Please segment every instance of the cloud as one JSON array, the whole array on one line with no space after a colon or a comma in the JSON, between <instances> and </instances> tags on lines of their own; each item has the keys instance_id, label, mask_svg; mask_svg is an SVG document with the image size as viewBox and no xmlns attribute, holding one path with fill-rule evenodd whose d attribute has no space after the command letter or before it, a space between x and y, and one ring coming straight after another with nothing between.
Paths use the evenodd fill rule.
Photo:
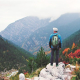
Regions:
<instances>
[{"instance_id":1,"label":"cloud","mask_svg":"<svg viewBox=\"0 0 80 80\"><path fill-rule=\"evenodd\" d=\"M0 0L0 17L1 15L0 19L1 23L0 21L0 26L4 28L8 26L7 25L17 20L27 16L36 16L40 18L41 20L41 18L45 18L52 17L50 18L54 20L55 19L56 19L61 15L67 13L73 13L80 12L80 0Z\"/></svg>"}]
</instances>

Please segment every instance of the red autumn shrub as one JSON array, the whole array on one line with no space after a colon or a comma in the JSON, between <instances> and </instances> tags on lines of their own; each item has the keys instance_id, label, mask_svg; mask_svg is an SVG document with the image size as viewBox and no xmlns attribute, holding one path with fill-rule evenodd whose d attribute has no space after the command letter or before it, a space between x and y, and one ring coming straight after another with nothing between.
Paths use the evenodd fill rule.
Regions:
<instances>
[{"instance_id":1,"label":"red autumn shrub","mask_svg":"<svg viewBox=\"0 0 80 80\"><path fill-rule=\"evenodd\" d=\"M70 49L71 48L65 48L63 52L62 51L63 54L67 53Z\"/></svg>"},{"instance_id":2,"label":"red autumn shrub","mask_svg":"<svg viewBox=\"0 0 80 80\"><path fill-rule=\"evenodd\" d=\"M72 52L67 56L70 58L75 58L73 57L80 58L80 49L77 49L73 54Z\"/></svg>"},{"instance_id":3,"label":"red autumn shrub","mask_svg":"<svg viewBox=\"0 0 80 80\"><path fill-rule=\"evenodd\" d=\"M69 62L63 61L64 64L69 64Z\"/></svg>"},{"instance_id":4,"label":"red autumn shrub","mask_svg":"<svg viewBox=\"0 0 80 80\"><path fill-rule=\"evenodd\" d=\"M76 44L74 42L71 49L74 49L76 46Z\"/></svg>"}]
</instances>

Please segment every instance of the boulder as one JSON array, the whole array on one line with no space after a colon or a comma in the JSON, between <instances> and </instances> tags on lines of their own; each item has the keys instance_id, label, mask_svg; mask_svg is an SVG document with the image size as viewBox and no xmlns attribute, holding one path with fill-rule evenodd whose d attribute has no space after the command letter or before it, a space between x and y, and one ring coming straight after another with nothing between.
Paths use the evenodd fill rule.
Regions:
<instances>
[{"instance_id":1,"label":"boulder","mask_svg":"<svg viewBox=\"0 0 80 80\"><path fill-rule=\"evenodd\" d=\"M25 75L22 73L20 73L19 76L19 80L25 80Z\"/></svg>"},{"instance_id":2,"label":"boulder","mask_svg":"<svg viewBox=\"0 0 80 80\"><path fill-rule=\"evenodd\" d=\"M70 80L72 76L71 76L71 70L70 67L67 67L65 68L65 64L63 62L59 62L58 66L56 67L56 63L53 63L53 66L50 65L50 63L44 68L40 72L39 77L34 77L34 79L33 80ZM22 74L19 75L19 80L24 80L24 79L22 79L22 77L24 78L24 75ZM74 66L71 66L72 69L75 68ZM70 66L70 65L69 66ZM29 79L30 80L30 79ZM32 79L31 80L32 80Z\"/></svg>"},{"instance_id":3,"label":"boulder","mask_svg":"<svg viewBox=\"0 0 80 80\"><path fill-rule=\"evenodd\" d=\"M39 80L39 77L34 77L34 80Z\"/></svg>"},{"instance_id":4,"label":"boulder","mask_svg":"<svg viewBox=\"0 0 80 80\"><path fill-rule=\"evenodd\" d=\"M41 77L40 76L38 80L49 80L49 79Z\"/></svg>"},{"instance_id":5,"label":"boulder","mask_svg":"<svg viewBox=\"0 0 80 80\"><path fill-rule=\"evenodd\" d=\"M58 78L59 79L63 77L61 76L64 72L64 70L65 64L61 62L60 62L58 67L56 67L56 63L53 63L53 66L50 65L50 63L45 67L47 68L43 68L40 73L39 77L48 78L46 79L50 80L48 79L53 80L54 77L55 79Z\"/></svg>"},{"instance_id":6,"label":"boulder","mask_svg":"<svg viewBox=\"0 0 80 80\"><path fill-rule=\"evenodd\" d=\"M47 72L46 73L46 68L43 68L40 72L39 76L42 77L44 77L45 79L46 75L50 74Z\"/></svg>"},{"instance_id":7,"label":"boulder","mask_svg":"<svg viewBox=\"0 0 80 80\"><path fill-rule=\"evenodd\" d=\"M70 65L71 71L73 71L76 67L77 66Z\"/></svg>"}]
</instances>

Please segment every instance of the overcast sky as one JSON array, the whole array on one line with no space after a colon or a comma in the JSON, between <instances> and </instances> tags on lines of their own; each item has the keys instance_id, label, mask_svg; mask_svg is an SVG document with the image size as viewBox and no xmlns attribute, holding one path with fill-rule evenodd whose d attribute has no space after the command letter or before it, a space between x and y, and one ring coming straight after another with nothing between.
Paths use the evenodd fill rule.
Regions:
<instances>
[{"instance_id":1,"label":"overcast sky","mask_svg":"<svg viewBox=\"0 0 80 80\"><path fill-rule=\"evenodd\" d=\"M43 18L50 18L54 20L55 19L56 19L61 15L67 13L80 13L80 0L0 0L0 31L4 30L10 23L14 22L19 19L29 16L36 16L40 18L40 19Z\"/></svg>"}]
</instances>

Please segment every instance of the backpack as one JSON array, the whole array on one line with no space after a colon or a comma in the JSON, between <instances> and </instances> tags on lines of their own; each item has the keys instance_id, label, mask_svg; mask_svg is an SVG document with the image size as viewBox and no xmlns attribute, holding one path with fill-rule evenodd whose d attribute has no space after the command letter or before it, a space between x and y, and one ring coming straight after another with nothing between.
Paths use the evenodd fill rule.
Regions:
<instances>
[{"instance_id":1,"label":"backpack","mask_svg":"<svg viewBox=\"0 0 80 80\"><path fill-rule=\"evenodd\" d=\"M57 47L59 44L59 42L58 35L54 35L52 38L51 44L53 47Z\"/></svg>"}]
</instances>

